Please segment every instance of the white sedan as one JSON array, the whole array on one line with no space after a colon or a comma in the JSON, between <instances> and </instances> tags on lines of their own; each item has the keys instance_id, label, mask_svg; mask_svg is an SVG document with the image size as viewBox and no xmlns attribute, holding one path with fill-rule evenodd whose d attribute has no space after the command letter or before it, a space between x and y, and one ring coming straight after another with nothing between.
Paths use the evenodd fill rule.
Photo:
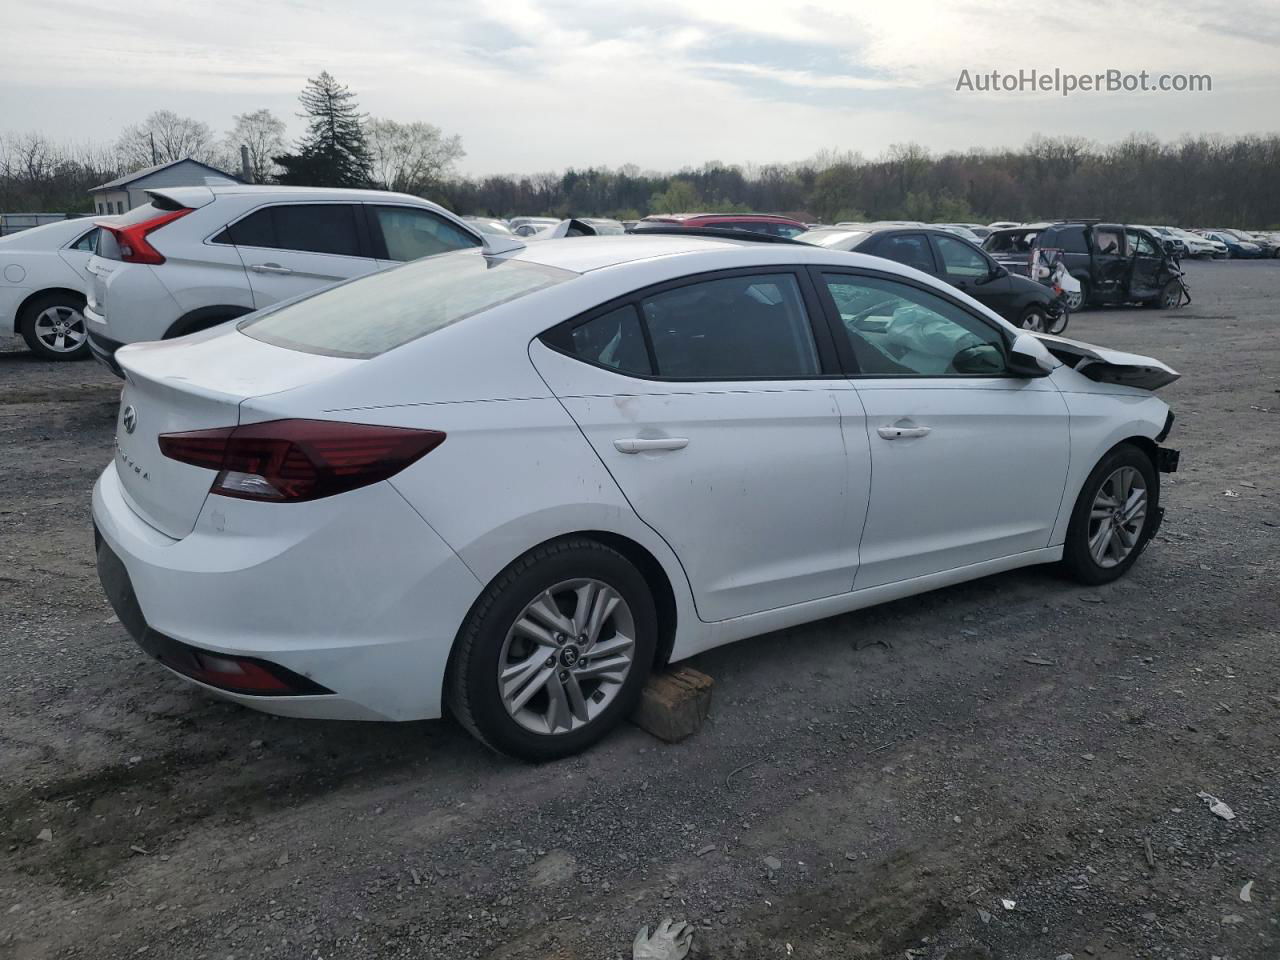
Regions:
<instances>
[{"instance_id":1,"label":"white sedan","mask_svg":"<svg viewBox=\"0 0 1280 960\"><path fill-rule=\"evenodd\" d=\"M86 268L93 253L98 228L91 220L71 219L47 224L0 238L0 334L21 335L31 350L43 359L66 360L86 359L89 353L83 310L85 302L84 290L90 278Z\"/></svg>"},{"instance_id":2,"label":"white sedan","mask_svg":"<svg viewBox=\"0 0 1280 960\"><path fill-rule=\"evenodd\" d=\"M511 237L472 251L441 254L174 341L126 346L117 355L125 374L114 458L92 494L100 578L125 628L163 665L206 691L267 711L295 716L387 720L435 718L447 710L492 748L527 759L549 759L585 748L631 712L650 670L725 643L1018 567L1058 562L1078 580L1097 585L1127 572L1161 520L1159 472L1176 467L1176 452L1160 448L1173 417L1151 390L1178 376L1158 361L1020 331L945 283L888 260L752 236L734 239L681 231L521 243Z\"/></svg>"}]
</instances>

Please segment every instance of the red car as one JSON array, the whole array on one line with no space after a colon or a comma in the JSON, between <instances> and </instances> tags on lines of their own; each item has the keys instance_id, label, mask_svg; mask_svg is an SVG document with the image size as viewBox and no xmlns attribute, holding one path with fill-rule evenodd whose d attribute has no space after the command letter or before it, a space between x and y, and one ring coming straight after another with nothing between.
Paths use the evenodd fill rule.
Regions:
<instances>
[{"instance_id":1,"label":"red car","mask_svg":"<svg viewBox=\"0 0 1280 960\"><path fill-rule=\"evenodd\" d=\"M647 216L638 222L637 227L654 224L688 227L700 227L742 230L789 238L797 236L809 229L804 223L787 217L759 214L670 214Z\"/></svg>"}]
</instances>

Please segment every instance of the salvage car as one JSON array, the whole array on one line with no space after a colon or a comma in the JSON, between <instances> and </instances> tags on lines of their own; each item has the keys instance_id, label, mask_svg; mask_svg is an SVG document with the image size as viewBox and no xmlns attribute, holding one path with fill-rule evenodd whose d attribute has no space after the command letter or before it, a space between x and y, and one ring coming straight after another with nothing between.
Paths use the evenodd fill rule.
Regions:
<instances>
[{"instance_id":1,"label":"salvage car","mask_svg":"<svg viewBox=\"0 0 1280 960\"><path fill-rule=\"evenodd\" d=\"M484 233L431 201L404 194L370 190L238 185L174 187L146 191L150 201L118 217L100 219L95 251L86 268L91 276L85 313L90 349L98 360L120 376L113 356L121 344L178 337L226 322L279 301L431 254L483 244Z\"/></svg>"},{"instance_id":2,"label":"salvage car","mask_svg":"<svg viewBox=\"0 0 1280 960\"><path fill-rule=\"evenodd\" d=\"M87 265L93 253L98 228L91 220L67 219L23 230L0 238L0 334L20 335L33 353L46 360L78 360L90 357L83 311L85 300L83 291L88 280Z\"/></svg>"},{"instance_id":3,"label":"salvage car","mask_svg":"<svg viewBox=\"0 0 1280 960\"><path fill-rule=\"evenodd\" d=\"M409 721L449 713L488 746L538 761L582 751L631 713L653 668L743 638L1032 564L1055 563L1084 584L1108 583L1129 571L1159 528L1161 472L1176 468L1177 452L1164 448L1172 413L1151 391L1178 376L1160 361L1019 330L943 282L889 260L764 237L709 236L679 227L670 234L514 241L425 258L177 340L125 346L115 454L92 492L98 574L122 625L160 664L199 689L254 708L295 717Z\"/></svg>"},{"instance_id":4,"label":"salvage car","mask_svg":"<svg viewBox=\"0 0 1280 960\"><path fill-rule=\"evenodd\" d=\"M637 224L637 230L652 225L678 226L688 228L730 229L789 238L797 236L808 229L805 224L792 218L765 214L664 214L646 216Z\"/></svg>"},{"instance_id":5,"label":"salvage car","mask_svg":"<svg viewBox=\"0 0 1280 960\"><path fill-rule=\"evenodd\" d=\"M825 228L798 235L796 240L836 250L856 251L886 258L917 269L941 279L964 292L1017 326L1035 331L1060 332L1066 321L1064 305L1049 286L1022 276L1014 275L976 245L945 228L902 227L877 227L869 225L860 229Z\"/></svg>"},{"instance_id":6,"label":"salvage car","mask_svg":"<svg viewBox=\"0 0 1280 960\"><path fill-rule=\"evenodd\" d=\"M1079 292L1071 295L1067 305L1073 312L1092 304L1139 302L1168 309L1182 303L1185 288L1181 270L1161 237L1141 227L1086 220L1029 225L1010 231L996 231L983 242L989 253L1011 233L1015 244L1027 250L1028 266L1061 260L1080 285ZM994 254L997 260L1011 267L1008 259L1021 254L1017 253Z\"/></svg>"}]
</instances>

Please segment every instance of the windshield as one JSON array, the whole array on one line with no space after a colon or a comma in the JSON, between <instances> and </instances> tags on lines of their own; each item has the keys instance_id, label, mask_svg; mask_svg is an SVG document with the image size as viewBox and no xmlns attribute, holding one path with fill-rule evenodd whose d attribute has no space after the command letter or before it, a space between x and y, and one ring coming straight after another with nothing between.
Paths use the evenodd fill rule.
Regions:
<instances>
[{"instance_id":1,"label":"windshield","mask_svg":"<svg viewBox=\"0 0 1280 960\"><path fill-rule=\"evenodd\" d=\"M486 310L577 276L572 272L523 261L486 257L474 249L424 258L398 268L346 283L241 322L238 328L244 334L269 344L307 352L362 359L370 358Z\"/></svg>"},{"instance_id":2,"label":"windshield","mask_svg":"<svg viewBox=\"0 0 1280 960\"><path fill-rule=\"evenodd\" d=\"M868 231L846 230L814 230L801 233L795 236L795 240L834 249L847 250L852 250L868 235Z\"/></svg>"}]
</instances>

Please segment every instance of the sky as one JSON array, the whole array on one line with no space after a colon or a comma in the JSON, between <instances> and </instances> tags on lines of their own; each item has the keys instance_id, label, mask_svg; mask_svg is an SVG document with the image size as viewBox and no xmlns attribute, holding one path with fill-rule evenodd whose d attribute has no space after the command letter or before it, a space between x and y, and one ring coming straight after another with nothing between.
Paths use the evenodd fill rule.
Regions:
<instances>
[{"instance_id":1,"label":"sky","mask_svg":"<svg viewBox=\"0 0 1280 960\"><path fill-rule=\"evenodd\" d=\"M467 154L458 167L463 174L530 173L596 165L672 171L710 161L745 164L798 161L830 149L877 157L892 143L917 142L937 151L1023 145L1033 134L1082 136L1107 143L1138 131L1170 139L1189 133L1258 134L1280 130L1280 4L1273 0L1067 0L1055 3L959 0L369 0L358 3L320 0L135 0L120 8L79 0L6 0L0 73L0 132L39 131L56 140L106 142L153 110L169 109L226 130L234 115L265 107L284 117L298 134L297 96L307 77L326 69L355 92L364 111L404 122L422 119L460 136ZM1129 93L979 92L956 89L960 76L1035 69L1087 75L1106 70L1212 76L1209 93Z\"/></svg>"}]
</instances>

